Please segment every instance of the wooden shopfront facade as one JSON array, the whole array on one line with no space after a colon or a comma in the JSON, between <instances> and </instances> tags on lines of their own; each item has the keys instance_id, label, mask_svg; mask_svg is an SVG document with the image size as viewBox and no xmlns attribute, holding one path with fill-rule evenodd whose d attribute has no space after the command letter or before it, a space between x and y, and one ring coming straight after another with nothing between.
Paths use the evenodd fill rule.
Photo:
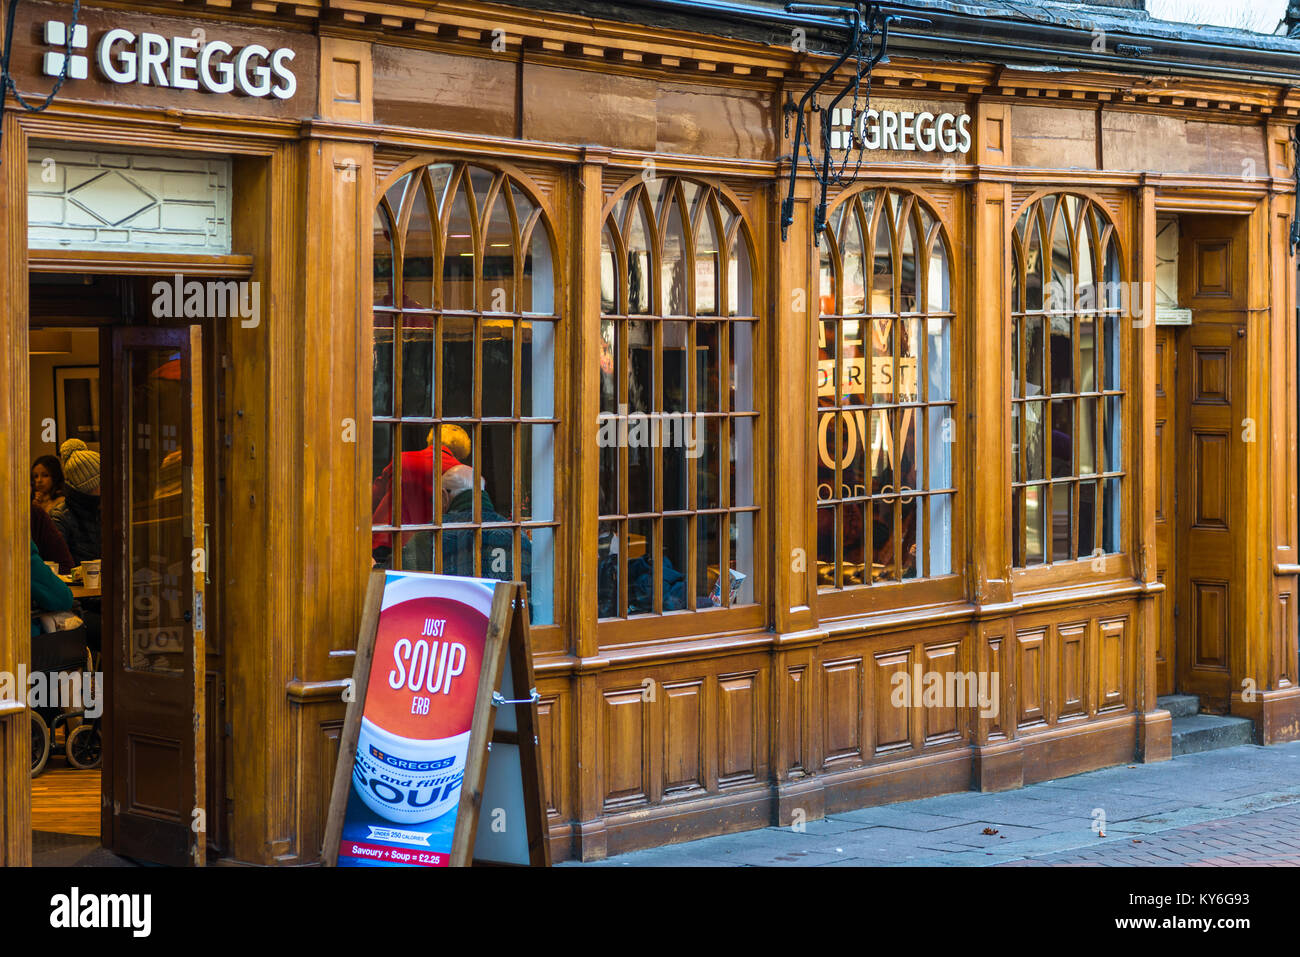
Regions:
<instances>
[{"instance_id":1,"label":"wooden shopfront facade","mask_svg":"<svg viewBox=\"0 0 1300 957\"><path fill-rule=\"evenodd\" d=\"M793 175L792 221L782 237L793 131L785 110L831 65L836 30L764 6L626 3L594 19L563 3L194 2L86 5L88 76L70 75L46 111L3 113L0 317L4 422L31 420L30 331L73 324L99 329L106 414L105 567L133 521L133 356L178 357L187 403L157 424L179 430L187 532L159 546L207 555L206 569L181 576L178 654L136 667L131 613L141 582L127 555L105 615L106 727L102 840L112 849L160 859L290 865L317 862L366 575L371 563L528 582L553 856L592 859L640 847L968 788L1001 789L1108 765L1167 759L1171 721L1156 696L1193 692L1208 710L1251 717L1260 744L1298 738L1295 263L1287 241L1295 207L1295 83L1272 65L1295 41L1223 33L1218 56L1199 56L1176 30L1120 12L1097 14L1115 42L1143 41L1147 54L1096 56L1088 28L931 8L928 32L899 30L870 87L870 148L849 183L831 189L817 243L818 185L803 161ZM0 861L25 864L31 856L26 708L0 700ZM31 447L21 425L0 434L0 535L9 568L25 568ZM258 313L159 316L154 281L172 276L256 285ZM24 94L46 91L47 21L71 22L71 3L21 0L9 69ZM157 235L95 207L83 188L98 177L159 185ZM30 601L24 583L0 591L0 671L22 662ZM986 700L896 700L930 674L969 674ZM235 90L195 65L214 42ZM167 225L210 203L192 242ZM90 276L72 293L49 293L49 277ZM1017 42L1016 67L997 51L998 30Z\"/></svg>"}]
</instances>

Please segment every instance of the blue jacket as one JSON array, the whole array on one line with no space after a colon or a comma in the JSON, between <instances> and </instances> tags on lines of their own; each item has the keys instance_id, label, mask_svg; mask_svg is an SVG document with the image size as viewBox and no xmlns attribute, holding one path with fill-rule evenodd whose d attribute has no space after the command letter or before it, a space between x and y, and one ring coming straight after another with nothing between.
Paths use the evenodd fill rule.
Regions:
<instances>
[{"instance_id":1,"label":"blue jacket","mask_svg":"<svg viewBox=\"0 0 1300 957\"><path fill-rule=\"evenodd\" d=\"M68 586L53 573L44 563L34 541L31 541L31 595L34 608L43 612L69 611L73 608L74 600L72 593ZM41 634L41 628L38 622L33 621L31 627L31 638Z\"/></svg>"}]
</instances>

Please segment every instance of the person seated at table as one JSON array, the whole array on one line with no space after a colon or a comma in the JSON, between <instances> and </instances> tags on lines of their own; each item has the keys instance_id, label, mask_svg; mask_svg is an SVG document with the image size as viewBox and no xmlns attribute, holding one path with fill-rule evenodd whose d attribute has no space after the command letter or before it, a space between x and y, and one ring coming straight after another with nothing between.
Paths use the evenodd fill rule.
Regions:
<instances>
[{"instance_id":1,"label":"person seated at table","mask_svg":"<svg viewBox=\"0 0 1300 957\"><path fill-rule=\"evenodd\" d=\"M34 610L38 612L49 613L71 611L74 606L74 599L70 588L54 574L45 564L40 555L35 542L31 540L30 552L31 598ZM35 637L42 633L40 622L33 618L30 636Z\"/></svg>"},{"instance_id":2,"label":"person seated at table","mask_svg":"<svg viewBox=\"0 0 1300 957\"><path fill-rule=\"evenodd\" d=\"M67 575L76 563L55 523L42 507L34 503L31 507L32 538L44 562L57 562L60 575Z\"/></svg>"},{"instance_id":3,"label":"person seated at table","mask_svg":"<svg viewBox=\"0 0 1300 957\"><path fill-rule=\"evenodd\" d=\"M44 455L37 458L33 464L31 472L32 502L52 517L63 512L67 508L65 476L59 459L53 455Z\"/></svg>"},{"instance_id":4,"label":"person seated at table","mask_svg":"<svg viewBox=\"0 0 1300 957\"><path fill-rule=\"evenodd\" d=\"M481 528L480 562L476 569L474 560L475 528L446 528L474 523L473 468L461 465L447 471L442 480L443 513L442 552L442 575L528 581L531 562L531 543L526 534L520 537L520 575L514 574L514 530L508 527ZM403 549L403 568L428 567L428 560L423 558L432 548L432 532L424 531L410 536ZM498 513L487 491L482 487L479 492L480 520L483 525L509 522L507 518Z\"/></svg>"},{"instance_id":5,"label":"person seated at table","mask_svg":"<svg viewBox=\"0 0 1300 957\"><path fill-rule=\"evenodd\" d=\"M59 448L66 486L65 495L68 504L61 517L52 516L74 559L79 563L100 558L101 546L100 483L100 455L78 439L69 439Z\"/></svg>"}]
</instances>

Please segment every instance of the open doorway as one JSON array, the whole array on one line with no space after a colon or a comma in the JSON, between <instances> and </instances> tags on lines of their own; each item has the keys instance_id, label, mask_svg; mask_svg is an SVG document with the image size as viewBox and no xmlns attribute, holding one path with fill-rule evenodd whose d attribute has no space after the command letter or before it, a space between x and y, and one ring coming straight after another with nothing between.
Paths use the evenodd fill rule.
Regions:
<instances>
[{"instance_id":1,"label":"open doorway","mask_svg":"<svg viewBox=\"0 0 1300 957\"><path fill-rule=\"evenodd\" d=\"M33 559L33 596L42 575L52 605L33 627L32 672L49 692L33 710L32 789L33 851L35 864L154 862L168 864L204 863L210 851L220 852L222 815L221 735L223 707L219 644L207 638L220 616L213 583L217 559L211 527L219 508L213 439L221 389L214 381L217 330L193 320L160 318L151 291L174 278L32 274L30 283L33 530L55 554Z\"/></svg>"},{"instance_id":2,"label":"open doorway","mask_svg":"<svg viewBox=\"0 0 1300 957\"><path fill-rule=\"evenodd\" d=\"M1157 694L1194 697L1200 710L1225 715L1230 709L1233 661L1244 641L1245 563L1241 545L1245 487L1242 427L1248 427L1245 405L1248 301L1247 217L1226 215L1162 216L1157 235L1156 431L1157 463L1157 576L1166 588L1161 600L1157 671Z\"/></svg>"}]
</instances>

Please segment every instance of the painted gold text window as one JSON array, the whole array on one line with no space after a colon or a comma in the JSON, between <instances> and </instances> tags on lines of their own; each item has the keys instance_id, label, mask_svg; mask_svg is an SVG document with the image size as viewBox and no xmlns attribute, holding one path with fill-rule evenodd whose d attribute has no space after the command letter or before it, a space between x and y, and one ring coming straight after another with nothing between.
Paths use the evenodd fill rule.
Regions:
<instances>
[{"instance_id":1,"label":"painted gold text window","mask_svg":"<svg viewBox=\"0 0 1300 957\"><path fill-rule=\"evenodd\" d=\"M1123 398L1119 344L1123 294L1115 229L1098 205L1080 196L1057 194L1038 199L1018 218L1012 239L1013 401L1013 560L1017 568L1068 561L1121 551L1122 438Z\"/></svg>"},{"instance_id":2,"label":"painted gold text window","mask_svg":"<svg viewBox=\"0 0 1300 957\"><path fill-rule=\"evenodd\" d=\"M554 622L556 532L554 447L556 436L555 378L557 309L554 246L541 210L521 186L500 172L461 163L439 163L412 170L388 188L376 207L374 240L373 549L376 560L395 568L527 582L534 624Z\"/></svg>"},{"instance_id":3,"label":"painted gold text window","mask_svg":"<svg viewBox=\"0 0 1300 957\"><path fill-rule=\"evenodd\" d=\"M949 247L937 219L913 195L891 190L868 190L850 196L835 208L822 243L817 373L817 474L818 580L822 590L951 575L955 488L953 470L955 435L952 342L954 320Z\"/></svg>"},{"instance_id":4,"label":"painted gold text window","mask_svg":"<svg viewBox=\"0 0 1300 957\"><path fill-rule=\"evenodd\" d=\"M753 604L756 550L755 453L757 430L753 357L757 336L750 241L738 210L714 187L679 178L663 177L640 183L621 195L607 219L602 241L600 370L598 576L599 616L608 618Z\"/></svg>"}]
</instances>

